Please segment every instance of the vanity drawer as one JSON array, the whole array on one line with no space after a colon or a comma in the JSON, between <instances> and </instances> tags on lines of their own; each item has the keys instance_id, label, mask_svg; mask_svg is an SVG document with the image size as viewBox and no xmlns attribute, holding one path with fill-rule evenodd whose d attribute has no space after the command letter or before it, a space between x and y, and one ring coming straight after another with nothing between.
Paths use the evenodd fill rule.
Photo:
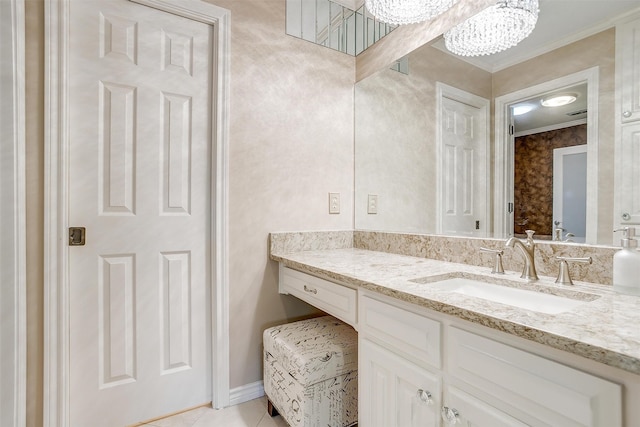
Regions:
<instances>
[{"instance_id":1,"label":"vanity drawer","mask_svg":"<svg viewBox=\"0 0 640 427\"><path fill-rule=\"evenodd\" d=\"M610 427L622 426L621 386L567 366L458 328L450 327L448 331L448 348L449 371L451 375L460 379L479 390L491 390L491 396L509 405L524 414L525 420L534 425Z\"/></svg>"},{"instance_id":2,"label":"vanity drawer","mask_svg":"<svg viewBox=\"0 0 640 427\"><path fill-rule=\"evenodd\" d=\"M437 368L441 368L441 353L440 349L441 331L441 323L437 321L410 311L406 309L375 299L363 294L360 298L359 305L359 332L384 343L393 350L403 353L422 363L426 363Z\"/></svg>"},{"instance_id":3,"label":"vanity drawer","mask_svg":"<svg viewBox=\"0 0 640 427\"><path fill-rule=\"evenodd\" d=\"M292 295L341 320L354 327L356 326L356 321L357 311L356 307L357 301L357 290L296 271L280 265L279 292Z\"/></svg>"}]
</instances>

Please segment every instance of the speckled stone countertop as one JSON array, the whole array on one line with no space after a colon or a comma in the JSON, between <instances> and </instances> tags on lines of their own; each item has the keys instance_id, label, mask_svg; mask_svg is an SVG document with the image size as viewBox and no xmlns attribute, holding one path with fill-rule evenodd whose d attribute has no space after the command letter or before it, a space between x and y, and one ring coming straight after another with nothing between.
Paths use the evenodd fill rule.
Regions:
<instances>
[{"instance_id":1,"label":"speckled stone countertop","mask_svg":"<svg viewBox=\"0 0 640 427\"><path fill-rule=\"evenodd\" d=\"M345 248L344 249L312 250L297 252L271 252L271 258L293 269L329 280L369 290L479 324L640 375L640 297L636 297L616 294L610 287L575 281L575 286L557 285L553 283L555 278L543 277L532 285L519 278L519 273L509 272L504 275L492 275L489 268L361 249ZM536 287L538 291L584 300L578 307L559 314L545 314L435 288L429 286L428 282L455 276L466 277L523 288Z\"/></svg>"}]
</instances>

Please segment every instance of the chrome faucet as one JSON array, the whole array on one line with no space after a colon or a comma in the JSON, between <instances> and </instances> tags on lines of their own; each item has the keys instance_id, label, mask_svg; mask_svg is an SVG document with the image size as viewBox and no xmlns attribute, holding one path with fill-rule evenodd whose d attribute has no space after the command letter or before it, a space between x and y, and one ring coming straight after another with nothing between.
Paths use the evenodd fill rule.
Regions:
<instances>
[{"instance_id":1,"label":"chrome faucet","mask_svg":"<svg viewBox=\"0 0 640 427\"><path fill-rule=\"evenodd\" d=\"M512 248L517 247L523 255L524 263L523 274L519 277L532 281L538 280L535 265L535 244L533 240L533 234L536 232L532 230L525 230L527 237L526 241L524 242L514 237L510 237L506 242L505 247L509 247Z\"/></svg>"}]
</instances>

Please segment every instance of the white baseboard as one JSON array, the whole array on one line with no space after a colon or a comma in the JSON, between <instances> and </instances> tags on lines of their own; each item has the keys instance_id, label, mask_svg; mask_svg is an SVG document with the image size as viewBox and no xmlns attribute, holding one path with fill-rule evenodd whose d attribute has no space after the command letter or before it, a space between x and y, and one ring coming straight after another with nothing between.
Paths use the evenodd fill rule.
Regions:
<instances>
[{"instance_id":1,"label":"white baseboard","mask_svg":"<svg viewBox=\"0 0 640 427\"><path fill-rule=\"evenodd\" d=\"M230 390L229 402L230 406L239 404L264 396L264 392L263 381L258 381L256 382L237 387Z\"/></svg>"}]
</instances>

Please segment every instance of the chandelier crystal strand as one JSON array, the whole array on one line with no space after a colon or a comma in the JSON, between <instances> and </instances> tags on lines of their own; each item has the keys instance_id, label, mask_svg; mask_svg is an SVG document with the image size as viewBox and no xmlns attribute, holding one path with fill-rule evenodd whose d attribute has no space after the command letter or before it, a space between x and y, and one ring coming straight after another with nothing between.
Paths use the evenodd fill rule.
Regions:
<instances>
[{"instance_id":1,"label":"chandelier crystal strand","mask_svg":"<svg viewBox=\"0 0 640 427\"><path fill-rule=\"evenodd\" d=\"M402 25L423 22L439 15L443 13L455 4L459 0L365 0L366 9L380 21L396 25Z\"/></svg>"},{"instance_id":2,"label":"chandelier crystal strand","mask_svg":"<svg viewBox=\"0 0 640 427\"><path fill-rule=\"evenodd\" d=\"M495 5L488 8L446 32L444 36L446 48L453 53L462 56L475 56L488 55L505 50L516 45L528 36L533 30L537 21L538 13L538 0L500 0Z\"/></svg>"}]
</instances>

